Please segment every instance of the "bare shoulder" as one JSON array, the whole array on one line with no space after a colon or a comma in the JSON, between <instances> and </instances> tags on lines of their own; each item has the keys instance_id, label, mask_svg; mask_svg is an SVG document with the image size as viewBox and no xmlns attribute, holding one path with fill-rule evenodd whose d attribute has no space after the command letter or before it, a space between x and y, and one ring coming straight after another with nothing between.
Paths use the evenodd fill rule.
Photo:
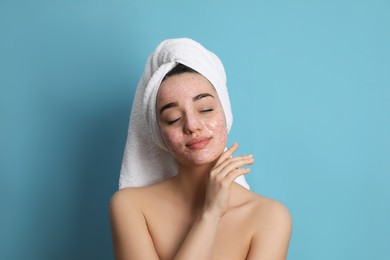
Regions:
<instances>
[{"instance_id":1,"label":"bare shoulder","mask_svg":"<svg viewBox=\"0 0 390 260\"><path fill-rule=\"evenodd\" d=\"M266 230L270 232L272 231L274 232L283 231L286 233L291 233L292 220L291 215L289 209L285 205L278 201L252 192L251 191L249 196L252 214L253 217L257 219L258 227L259 229L264 231Z\"/></svg>"},{"instance_id":2,"label":"bare shoulder","mask_svg":"<svg viewBox=\"0 0 390 260\"><path fill-rule=\"evenodd\" d=\"M126 208L136 210L140 210L148 204L159 192L161 184L152 185L143 187L134 187L124 188L118 191L112 196L110 204L110 208Z\"/></svg>"},{"instance_id":3,"label":"bare shoulder","mask_svg":"<svg viewBox=\"0 0 390 260\"><path fill-rule=\"evenodd\" d=\"M110 203L110 218L114 250L116 259L158 259L154 247L152 239L149 234L147 224L144 213L145 204L151 201L148 197L149 191L148 193L149 188L145 187L141 188L125 188L118 191L112 196Z\"/></svg>"},{"instance_id":4,"label":"bare shoulder","mask_svg":"<svg viewBox=\"0 0 390 260\"><path fill-rule=\"evenodd\" d=\"M118 191L112 196L109 207L110 219L113 230L117 233L121 233L121 230L124 230L124 228L135 222L144 222L143 211L140 202L140 198L143 192L141 188L125 188Z\"/></svg>"},{"instance_id":5,"label":"bare shoulder","mask_svg":"<svg viewBox=\"0 0 390 260\"><path fill-rule=\"evenodd\" d=\"M163 181L155 184L143 187L134 187L124 188L116 192L112 197L110 203L110 213L124 214L128 215L129 213L134 214L134 213L143 214L152 209L163 202L163 200L166 196L167 191L169 191L169 181Z\"/></svg>"},{"instance_id":6,"label":"bare shoulder","mask_svg":"<svg viewBox=\"0 0 390 260\"><path fill-rule=\"evenodd\" d=\"M282 225L287 227L291 225L291 215L289 209L285 205L278 201L256 194L254 199L255 203L255 207L254 208L256 215L266 223L271 224L278 225L278 226Z\"/></svg>"},{"instance_id":7,"label":"bare shoulder","mask_svg":"<svg viewBox=\"0 0 390 260\"><path fill-rule=\"evenodd\" d=\"M238 201L241 203L237 203L249 207L252 214L254 216L257 218L260 218L264 220L270 219L274 220L278 219L281 221L291 221L291 216L288 208L282 203L277 201L255 193L251 191L244 188L239 188L237 193Z\"/></svg>"},{"instance_id":8,"label":"bare shoulder","mask_svg":"<svg viewBox=\"0 0 390 260\"><path fill-rule=\"evenodd\" d=\"M142 194L142 188L125 188L120 190L119 190L113 194L113 195L110 202L110 210L121 208L136 208L137 205L139 200L138 199Z\"/></svg>"},{"instance_id":9,"label":"bare shoulder","mask_svg":"<svg viewBox=\"0 0 390 260\"><path fill-rule=\"evenodd\" d=\"M250 253L248 259L284 259L286 258L292 227L292 218L289 209L283 204L277 201L249 191L243 191L243 197L244 195L251 213L251 220L253 231L250 249Z\"/></svg>"}]
</instances>

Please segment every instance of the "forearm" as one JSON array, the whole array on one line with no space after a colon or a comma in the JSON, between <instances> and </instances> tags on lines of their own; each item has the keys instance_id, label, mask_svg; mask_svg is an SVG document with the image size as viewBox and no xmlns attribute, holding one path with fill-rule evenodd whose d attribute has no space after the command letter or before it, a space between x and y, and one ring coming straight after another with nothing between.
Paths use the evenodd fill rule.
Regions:
<instances>
[{"instance_id":1,"label":"forearm","mask_svg":"<svg viewBox=\"0 0 390 260\"><path fill-rule=\"evenodd\" d=\"M217 232L218 226L220 220L220 216L216 214L209 212L204 212L195 222L187 235L175 257L174 260L190 260L194 259L198 260L209 259L211 253L213 248Z\"/></svg>"},{"instance_id":2,"label":"forearm","mask_svg":"<svg viewBox=\"0 0 390 260\"><path fill-rule=\"evenodd\" d=\"M231 186L235 179L240 176L249 172L249 168L240 168L243 166L249 165L253 163L253 155L246 156L232 157L232 154L238 149L238 144L236 143L222 154L210 172L207 190L202 214L193 225L173 260L190 260L194 259L199 260L205 260L210 258L214 247L219 223L222 216L227 212Z\"/></svg>"}]
</instances>

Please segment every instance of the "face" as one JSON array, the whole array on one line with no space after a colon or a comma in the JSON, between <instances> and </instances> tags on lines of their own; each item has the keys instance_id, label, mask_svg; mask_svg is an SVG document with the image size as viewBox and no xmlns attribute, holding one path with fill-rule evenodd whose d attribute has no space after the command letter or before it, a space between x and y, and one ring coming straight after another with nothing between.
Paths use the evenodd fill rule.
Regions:
<instances>
[{"instance_id":1,"label":"face","mask_svg":"<svg viewBox=\"0 0 390 260\"><path fill-rule=\"evenodd\" d=\"M224 112L216 91L210 82L203 76L197 73L183 73L181 74L169 77L163 81L157 94L156 111L162 137L166 144L168 149L179 163L187 165L203 165L215 161L221 154L224 150L227 140L227 132Z\"/></svg>"}]
</instances>

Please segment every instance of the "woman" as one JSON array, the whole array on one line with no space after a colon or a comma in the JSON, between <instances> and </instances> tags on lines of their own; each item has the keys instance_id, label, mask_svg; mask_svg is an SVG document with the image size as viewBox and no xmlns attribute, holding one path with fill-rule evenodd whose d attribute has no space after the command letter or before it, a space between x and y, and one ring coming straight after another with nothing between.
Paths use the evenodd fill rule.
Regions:
<instances>
[{"instance_id":1,"label":"woman","mask_svg":"<svg viewBox=\"0 0 390 260\"><path fill-rule=\"evenodd\" d=\"M253 155L233 156L238 147L237 142L225 151L228 133L232 120L223 67L218 58L199 44L189 39L173 39L161 43L149 59L135 97L121 176L121 190L114 194L110 207L110 211L114 248L116 259L286 259L291 230L291 220L289 212L282 204L251 192L247 188L243 175L249 172L248 166L254 162Z\"/></svg>"}]
</instances>

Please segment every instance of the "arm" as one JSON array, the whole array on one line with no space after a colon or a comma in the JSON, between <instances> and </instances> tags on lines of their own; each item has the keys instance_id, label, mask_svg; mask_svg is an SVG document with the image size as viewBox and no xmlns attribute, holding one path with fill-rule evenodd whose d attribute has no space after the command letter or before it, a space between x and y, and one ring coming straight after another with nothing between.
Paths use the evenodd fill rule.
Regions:
<instances>
[{"instance_id":1,"label":"arm","mask_svg":"<svg viewBox=\"0 0 390 260\"><path fill-rule=\"evenodd\" d=\"M178 260L203 259L209 259L210 254L213 248L213 246L217 232L217 229L220 218L220 216L214 214L204 213L196 220L192 227L187 235L175 257L174 260Z\"/></svg>"},{"instance_id":2,"label":"arm","mask_svg":"<svg viewBox=\"0 0 390 260\"><path fill-rule=\"evenodd\" d=\"M275 201L270 201L266 207L262 209L262 213L259 214L259 220L263 223L256 230L251 242L250 249L247 259L250 260L270 259L275 260L282 260L286 259L292 228L292 222L290 214L287 208L283 205Z\"/></svg>"},{"instance_id":3,"label":"arm","mask_svg":"<svg viewBox=\"0 0 390 260\"><path fill-rule=\"evenodd\" d=\"M146 221L141 210L138 207L137 202L137 198L128 193L132 190L124 190L122 191L118 191L112 198L110 205L110 215L112 234L113 245L114 249L115 259L119 260L124 259L149 259L147 260L159 259L152 240L148 231Z\"/></svg>"}]
</instances>

